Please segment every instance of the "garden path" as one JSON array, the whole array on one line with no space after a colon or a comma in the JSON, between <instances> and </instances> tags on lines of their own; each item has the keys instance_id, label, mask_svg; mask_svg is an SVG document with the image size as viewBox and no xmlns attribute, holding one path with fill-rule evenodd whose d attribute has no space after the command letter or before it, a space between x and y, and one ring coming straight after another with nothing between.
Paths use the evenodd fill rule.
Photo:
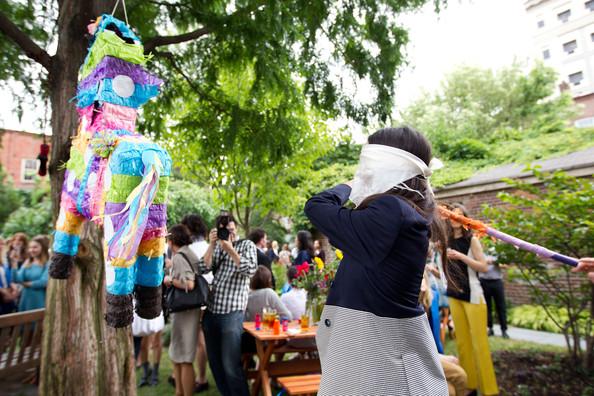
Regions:
<instances>
[{"instance_id":1,"label":"garden path","mask_svg":"<svg viewBox=\"0 0 594 396\"><path fill-rule=\"evenodd\" d=\"M541 344L553 345L562 347L566 347L566 342L564 336L561 334L527 329L510 326L507 332L511 339L516 340L530 341ZM494 325L494 331L496 335L500 335L501 331L498 325ZM586 347L585 340L581 340L581 346L583 350Z\"/></svg>"}]
</instances>

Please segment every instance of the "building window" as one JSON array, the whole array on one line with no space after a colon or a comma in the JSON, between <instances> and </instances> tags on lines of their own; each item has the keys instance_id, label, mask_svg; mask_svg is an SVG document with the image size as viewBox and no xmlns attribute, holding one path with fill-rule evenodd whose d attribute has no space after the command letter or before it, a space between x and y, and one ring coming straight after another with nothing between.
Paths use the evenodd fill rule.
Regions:
<instances>
[{"instance_id":1,"label":"building window","mask_svg":"<svg viewBox=\"0 0 594 396\"><path fill-rule=\"evenodd\" d=\"M569 82L575 86L580 85L580 84L583 79L583 74L580 70L580 72L574 73L569 75Z\"/></svg>"},{"instance_id":2,"label":"building window","mask_svg":"<svg viewBox=\"0 0 594 396\"><path fill-rule=\"evenodd\" d=\"M585 4L585 8L591 11L594 11L594 0L590 0L583 3Z\"/></svg>"},{"instance_id":3,"label":"building window","mask_svg":"<svg viewBox=\"0 0 594 396\"><path fill-rule=\"evenodd\" d=\"M39 164L37 159L21 159L21 182L34 182L37 174Z\"/></svg>"},{"instance_id":4,"label":"building window","mask_svg":"<svg viewBox=\"0 0 594 396\"><path fill-rule=\"evenodd\" d=\"M539 20L537 23L537 27L539 28L543 28L545 25L545 24L543 20ZM594 0L591 0L593 1L594 1Z\"/></svg>"},{"instance_id":5,"label":"building window","mask_svg":"<svg viewBox=\"0 0 594 396\"><path fill-rule=\"evenodd\" d=\"M577 44L576 40L573 40L569 42L563 44L563 50L568 54L573 54L577 48Z\"/></svg>"},{"instance_id":6,"label":"building window","mask_svg":"<svg viewBox=\"0 0 594 396\"><path fill-rule=\"evenodd\" d=\"M594 42L594 33L592 33L590 34L591 38L591 41Z\"/></svg>"},{"instance_id":7,"label":"building window","mask_svg":"<svg viewBox=\"0 0 594 396\"><path fill-rule=\"evenodd\" d=\"M558 14L558 19L563 23L569 22L568 21L571 15L571 10L567 10Z\"/></svg>"},{"instance_id":8,"label":"building window","mask_svg":"<svg viewBox=\"0 0 594 396\"><path fill-rule=\"evenodd\" d=\"M544 50L542 54L543 54L543 59L545 59L546 60L550 58L550 52L547 48L546 50Z\"/></svg>"}]
</instances>

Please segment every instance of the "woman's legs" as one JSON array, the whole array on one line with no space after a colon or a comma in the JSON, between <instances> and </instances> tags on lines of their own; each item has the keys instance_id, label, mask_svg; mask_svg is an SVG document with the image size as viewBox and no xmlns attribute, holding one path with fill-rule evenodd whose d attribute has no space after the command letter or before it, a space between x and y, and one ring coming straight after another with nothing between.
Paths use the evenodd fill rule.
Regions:
<instances>
[{"instance_id":1,"label":"woman's legs","mask_svg":"<svg viewBox=\"0 0 594 396\"><path fill-rule=\"evenodd\" d=\"M460 364L467 374L467 385L469 389L478 389L478 379L476 365L474 358L473 345L470 330L469 319L466 314L464 307L465 302L454 298L449 298L450 309L454 323L456 345Z\"/></svg>"},{"instance_id":2,"label":"woman's legs","mask_svg":"<svg viewBox=\"0 0 594 396\"><path fill-rule=\"evenodd\" d=\"M178 396L184 396L182 385L182 381L180 380L182 377L181 372L181 368L182 364L180 363L174 363L173 366L174 370L173 372L176 379L175 384L175 395Z\"/></svg>"},{"instance_id":3,"label":"woman's legs","mask_svg":"<svg viewBox=\"0 0 594 396\"><path fill-rule=\"evenodd\" d=\"M203 384L207 383L207 379L206 374L208 361L207 357L206 348L206 344L203 330L201 324L198 333L198 337L196 358L196 362L198 371L198 375L197 384Z\"/></svg>"},{"instance_id":4,"label":"woman's legs","mask_svg":"<svg viewBox=\"0 0 594 396\"><path fill-rule=\"evenodd\" d=\"M139 386L145 386L149 384L150 368L148 358L149 349L151 336L142 337L140 352L140 357L141 365L143 372L141 378L139 382Z\"/></svg>"},{"instance_id":5,"label":"woman's legs","mask_svg":"<svg viewBox=\"0 0 594 396\"><path fill-rule=\"evenodd\" d=\"M183 363L179 366L181 366L181 372L179 377L176 377L177 381L176 382L176 388L179 382L183 390L183 396L191 396L194 392L195 382L194 369L192 363Z\"/></svg>"},{"instance_id":6,"label":"woman's legs","mask_svg":"<svg viewBox=\"0 0 594 396\"><path fill-rule=\"evenodd\" d=\"M152 360L153 364L151 374L150 385L157 385L158 383L159 372L159 368L162 351L161 332L158 332L151 335L150 346L152 350Z\"/></svg>"},{"instance_id":7,"label":"woman's legs","mask_svg":"<svg viewBox=\"0 0 594 396\"><path fill-rule=\"evenodd\" d=\"M484 330L487 324L486 304L472 304L463 302L463 307L468 319L469 327L469 331L472 343L473 354L475 366L478 370L478 384L481 395L497 395L499 392L497 384L487 336Z\"/></svg>"}]
</instances>

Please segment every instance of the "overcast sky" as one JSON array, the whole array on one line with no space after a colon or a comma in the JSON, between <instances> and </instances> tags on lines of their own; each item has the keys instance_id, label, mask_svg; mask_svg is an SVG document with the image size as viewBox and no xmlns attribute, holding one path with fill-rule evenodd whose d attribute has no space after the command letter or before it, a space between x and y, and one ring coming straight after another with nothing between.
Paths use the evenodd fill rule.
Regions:
<instances>
[{"instance_id":1,"label":"overcast sky","mask_svg":"<svg viewBox=\"0 0 594 396\"><path fill-rule=\"evenodd\" d=\"M430 90L436 89L443 76L456 66L462 64L496 68L510 64L516 59L523 61L528 59L531 53L531 26L527 20L522 0L450 0L448 7L438 15L434 13L432 4L413 14L402 16L402 24L409 29L410 43L407 50L409 64L404 70L397 84L396 101L397 109L404 107L418 96L423 88ZM0 96L0 127L20 130L39 131L36 120L36 114L43 114L43 109L27 109L20 123L14 113L14 104L9 94Z\"/></svg>"}]
</instances>

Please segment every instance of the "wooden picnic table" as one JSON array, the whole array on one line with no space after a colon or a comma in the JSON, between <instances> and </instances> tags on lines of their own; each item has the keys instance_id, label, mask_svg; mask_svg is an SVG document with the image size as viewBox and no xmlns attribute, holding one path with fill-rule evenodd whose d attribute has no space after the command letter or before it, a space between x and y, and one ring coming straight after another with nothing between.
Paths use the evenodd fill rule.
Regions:
<instances>
[{"instance_id":1,"label":"wooden picnic table","mask_svg":"<svg viewBox=\"0 0 594 396\"><path fill-rule=\"evenodd\" d=\"M312 373L321 373L321 368L319 358L297 359L286 361L270 361L274 353L303 352L315 351L317 349L310 347L303 347L286 345L286 341L299 339L304 340L314 340L317 332L317 326L310 327L306 330L300 330L300 323L292 320L289 324L289 329L299 329L300 331L295 334L291 334L281 331L280 335L274 335L272 329L266 329L263 324L261 330L255 330L255 322L244 322L243 326L245 331L252 335L255 339L257 354L259 361L254 383L253 382L251 396L257 396L261 388L264 396L272 396L272 392L269 379L273 378Z\"/></svg>"}]
</instances>

